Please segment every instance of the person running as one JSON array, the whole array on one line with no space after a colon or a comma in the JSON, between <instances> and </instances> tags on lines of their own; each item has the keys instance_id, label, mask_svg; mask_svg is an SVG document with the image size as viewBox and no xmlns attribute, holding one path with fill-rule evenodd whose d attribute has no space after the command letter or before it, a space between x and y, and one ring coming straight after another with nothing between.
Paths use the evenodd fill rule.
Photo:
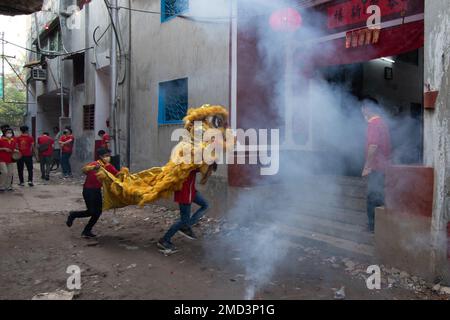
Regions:
<instances>
[{"instance_id":1,"label":"person running","mask_svg":"<svg viewBox=\"0 0 450 320\"><path fill-rule=\"evenodd\" d=\"M0 192L13 191L12 185L13 179L13 162L12 155L16 148L16 143L14 138L13 131L11 128L4 129L2 137L0 139Z\"/></svg>"},{"instance_id":2,"label":"person running","mask_svg":"<svg viewBox=\"0 0 450 320\"><path fill-rule=\"evenodd\" d=\"M98 170L102 167L106 170L115 175L119 172L110 164L111 158L111 153L109 149L100 148L98 153L100 160L92 162L83 167L82 171L86 176L86 178L83 189L83 197L86 204L87 210L70 212L66 223L68 227L72 226L75 219L80 218L90 218L81 235L86 238L93 238L97 236L91 232L93 228L102 214L102 184L97 175Z\"/></svg>"},{"instance_id":3,"label":"person running","mask_svg":"<svg viewBox=\"0 0 450 320\"><path fill-rule=\"evenodd\" d=\"M70 128L66 128L63 132L63 134L59 140L59 143L62 149L61 158L61 165L64 178L67 178L72 177L72 172L71 168L70 159L71 156L73 151L73 147L75 139Z\"/></svg>"},{"instance_id":4,"label":"person running","mask_svg":"<svg viewBox=\"0 0 450 320\"><path fill-rule=\"evenodd\" d=\"M50 177L50 173L53 153L54 140L50 137L48 132L44 132L38 139L38 145L40 165L41 175L41 179L44 180L49 181Z\"/></svg>"},{"instance_id":5,"label":"person running","mask_svg":"<svg viewBox=\"0 0 450 320\"><path fill-rule=\"evenodd\" d=\"M20 126L21 135L16 138L16 145L18 149L22 156L17 162L17 167L19 179L19 186L24 186L24 167L26 166L28 174L28 186L34 186L33 181L33 154L35 151L35 145L34 138L29 134L29 130L28 126Z\"/></svg>"},{"instance_id":6,"label":"person running","mask_svg":"<svg viewBox=\"0 0 450 320\"><path fill-rule=\"evenodd\" d=\"M157 245L164 253L173 253L177 251L177 249L171 241L171 238L178 232L190 239L195 240L197 238L192 230L192 228L205 214L209 206L207 200L196 190L195 183L198 170L194 170L190 174L183 184L182 189L179 191L175 192L174 200L179 204L180 212L180 219L172 225L163 237L158 241ZM191 210L192 202L200 206L200 207L191 217Z\"/></svg>"}]
</instances>

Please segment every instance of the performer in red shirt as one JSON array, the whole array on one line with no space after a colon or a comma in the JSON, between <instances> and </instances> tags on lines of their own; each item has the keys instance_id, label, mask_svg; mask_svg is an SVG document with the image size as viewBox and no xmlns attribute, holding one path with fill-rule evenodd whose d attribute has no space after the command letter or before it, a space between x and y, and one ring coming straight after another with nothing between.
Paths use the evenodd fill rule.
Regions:
<instances>
[{"instance_id":1,"label":"performer in red shirt","mask_svg":"<svg viewBox=\"0 0 450 320\"><path fill-rule=\"evenodd\" d=\"M63 173L64 178L67 178L72 177L72 173L71 169L70 158L72 154L73 150L73 147L75 139L70 128L66 128L63 132L63 135L60 137L59 142L60 145L62 150L61 159L61 165Z\"/></svg>"},{"instance_id":2,"label":"performer in red shirt","mask_svg":"<svg viewBox=\"0 0 450 320\"><path fill-rule=\"evenodd\" d=\"M192 240L197 239L191 227L195 225L205 214L209 206L207 200L197 191L195 186L196 182L196 176L198 170L192 171L184 183L180 191L175 192L174 199L179 205L180 211L180 219L172 225L163 237L157 243L158 247L165 253L173 253L177 251L177 249L171 241L171 238L178 232ZM191 210L192 202L200 206L200 207L191 217ZM201 181L201 183L205 183L206 181Z\"/></svg>"},{"instance_id":3,"label":"performer in red shirt","mask_svg":"<svg viewBox=\"0 0 450 320\"><path fill-rule=\"evenodd\" d=\"M74 219L91 217L89 221L82 232L82 236L86 238L93 238L97 236L92 233L92 229L102 214L102 191L101 193L102 184L96 175L101 166L106 170L115 175L119 172L110 164L111 156L109 149L100 148L98 153L100 160L87 164L82 170L86 177L83 189L83 197L86 204L87 210L83 211L72 212L70 213L66 223L68 227L72 227Z\"/></svg>"},{"instance_id":4,"label":"performer in red shirt","mask_svg":"<svg viewBox=\"0 0 450 320\"><path fill-rule=\"evenodd\" d=\"M16 144L18 149L22 156L17 162L17 166L19 179L20 183L19 184L20 186L24 186L24 176L23 174L24 170L25 165L28 173L28 182L29 186L34 186L33 181L33 152L35 151L34 146L35 142L33 137L29 134L29 130L28 126L20 126L21 135L16 138Z\"/></svg>"},{"instance_id":5,"label":"performer in red shirt","mask_svg":"<svg viewBox=\"0 0 450 320\"><path fill-rule=\"evenodd\" d=\"M41 175L41 179L49 181L51 165L52 163L54 148L54 140L50 137L48 132L44 132L38 139L38 145L40 165Z\"/></svg>"},{"instance_id":6,"label":"performer in red shirt","mask_svg":"<svg viewBox=\"0 0 450 320\"><path fill-rule=\"evenodd\" d=\"M13 191L12 185L13 177L13 166L12 155L16 147L15 139L13 137L13 130L9 128L5 128L3 131L3 135L0 138L0 192L9 191Z\"/></svg>"},{"instance_id":7,"label":"performer in red shirt","mask_svg":"<svg viewBox=\"0 0 450 320\"><path fill-rule=\"evenodd\" d=\"M362 176L368 178L368 192L367 199L368 221L369 231L374 232L375 224L375 208L384 205L384 192L385 170L390 163L391 153L391 143L389 129L377 109L378 101L371 97L366 97L363 101L362 112L368 124L366 152L366 160Z\"/></svg>"},{"instance_id":8,"label":"performer in red shirt","mask_svg":"<svg viewBox=\"0 0 450 320\"><path fill-rule=\"evenodd\" d=\"M110 137L104 130L100 130L98 133L98 135L101 139L100 149L101 148L103 148L110 149Z\"/></svg>"}]
</instances>

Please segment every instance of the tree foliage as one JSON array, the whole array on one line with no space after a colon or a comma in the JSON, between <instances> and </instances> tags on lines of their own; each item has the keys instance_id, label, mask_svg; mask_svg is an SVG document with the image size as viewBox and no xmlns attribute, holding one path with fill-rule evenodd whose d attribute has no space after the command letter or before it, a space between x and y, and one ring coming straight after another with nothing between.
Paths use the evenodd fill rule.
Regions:
<instances>
[{"instance_id":1,"label":"tree foliage","mask_svg":"<svg viewBox=\"0 0 450 320\"><path fill-rule=\"evenodd\" d=\"M4 94L5 98L0 100L0 125L7 124L14 127L20 126L23 122L24 117L26 113L27 107L25 103L26 101L26 90L23 86L19 79L14 75L5 75L5 84ZM17 102L24 102L22 103L15 103Z\"/></svg>"}]
</instances>

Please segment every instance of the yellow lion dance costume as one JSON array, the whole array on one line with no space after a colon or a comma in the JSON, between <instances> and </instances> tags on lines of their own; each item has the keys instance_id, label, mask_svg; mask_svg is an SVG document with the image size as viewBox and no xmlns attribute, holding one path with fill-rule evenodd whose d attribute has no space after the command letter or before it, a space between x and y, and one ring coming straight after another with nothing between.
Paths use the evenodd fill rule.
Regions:
<instances>
[{"instance_id":1,"label":"yellow lion dance costume","mask_svg":"<svg viewBox=\"0 0 450 320\"><path fill-rule=\"evenodd\" d=\"M159 199L169 197L176 191L181 190L183 183L193 170L199 170L202 175L202 183L204 183L215 169L214 165L209 164L204 161L200 163L194 163L194 154L221 142L214 139L203 140L195 146L194 136L203 135L207 130L212 129L221 133L223 143L218 146L225 150L234 146L235 139L227 139L231 133L227 126L228 113L225 108L221 106L204 105L198 108L189 109L187 115L183 120L185 129L189 132L189 136L175 146L169 161L165 166L152 168L132 175L127 168L122 168L116 177L101 167L97 175L103 184L103 210L125 207L131 205L138 205L143 206ZM192 161L188 162L181 160L186 156L186 152L190 152ZM195 132L197 125L200 120L202 132Z\"/></svg>"}]
</instances>

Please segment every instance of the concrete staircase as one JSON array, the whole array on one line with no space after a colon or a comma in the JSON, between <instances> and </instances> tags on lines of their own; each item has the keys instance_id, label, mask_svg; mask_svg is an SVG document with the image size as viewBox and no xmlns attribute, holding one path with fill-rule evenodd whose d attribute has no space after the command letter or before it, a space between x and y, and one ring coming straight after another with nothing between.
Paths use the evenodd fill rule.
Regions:
<instances>
[{"instance_id":1,"label":"concrete staircase","mask_svg":"<svg viewBox=\"0 0 450 320\"><path fill-rule=\"evenodd\" d=\"M286 239L294 245L307 243L322 247L330 252L343 250L348 255L356 255L371 258L374 253L374 236L367 231L366 196L366 183L363 179L352 177L316 176L297 180L294 184L262 186L240 190L240 198L247 196L257 200L250 203L247 209L252 212L260 212L259 216L265 219L254 219L264 224L271 223L277 224L280 238Z\"/></svg>"}]
</instances>

